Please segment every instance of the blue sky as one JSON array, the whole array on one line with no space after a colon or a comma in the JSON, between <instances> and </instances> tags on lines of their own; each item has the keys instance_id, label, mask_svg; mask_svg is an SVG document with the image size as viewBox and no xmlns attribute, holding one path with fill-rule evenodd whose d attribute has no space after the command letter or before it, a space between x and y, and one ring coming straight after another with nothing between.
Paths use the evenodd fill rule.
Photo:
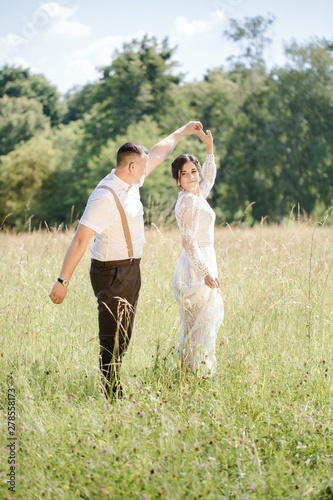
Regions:
<instances>
[{"instance_id":1,"label":"blue sky","mask_svg":"<svg viewBox=\"0 0 333 500\"><path fill-rule=\"evenodd\" d=\"M332 40L333 0L327 0L235 0L169 0L165 3L154 0L92 0L13 0L1 6L0 31L0 67L6 63L29 67L33 73L41 73L63 93L74 86L97 80L100 74L96 68L109 64L115 49L121 49L123 43L142 36L146 33L156 36L160 40L168 36L171 47L178 45L174 59L180 63L178 70L186 75L186 81L201 79L207 70L227 64L227 58L237 50L235 45L221 37L231 18L242 19L259 15L275 14L276 20L270 34L273 41L266 53L266 59L269 66L284 64L283 44L294 40L303 42L319 36Z\"/></svg>"}]
</instances>

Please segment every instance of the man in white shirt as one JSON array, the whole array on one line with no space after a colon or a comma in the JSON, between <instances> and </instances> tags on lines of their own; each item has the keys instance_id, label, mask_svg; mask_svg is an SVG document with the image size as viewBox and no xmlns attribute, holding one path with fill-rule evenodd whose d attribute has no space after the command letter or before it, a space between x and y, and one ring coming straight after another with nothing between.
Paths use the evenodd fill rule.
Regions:
<instances>
[{"instance_id":1,"label":"man in white shirt","mask_svg":"<svg viewBox=\"0 0 333 500\"><path fill-rule=\"evenodd\" d=\"M134 143L126 143L119 148L117 155L117 167L101 181L91 195L72 241L66 253L60 275L49 296L55 304L61 304L66 296L68 283L75 269L85 252L90 239L95 236L95 240L92 249L92 261L90 273L92 286L98 301L100 350L100 364L103 386L107 395L121 396L121 388L119 377L122 357L126 351L131 335L141 282L140 271L140 262L144 241L143 207L140 198L139 189L142 185L146 176L169 156L183 135L197 134L202 128L202 123L191 121L159 142L149 152L144 146ZM130 256L119 211L114 196L107 188L112 188L124 209L128 223L133 249Z\"/></svg>"}]
</instances>

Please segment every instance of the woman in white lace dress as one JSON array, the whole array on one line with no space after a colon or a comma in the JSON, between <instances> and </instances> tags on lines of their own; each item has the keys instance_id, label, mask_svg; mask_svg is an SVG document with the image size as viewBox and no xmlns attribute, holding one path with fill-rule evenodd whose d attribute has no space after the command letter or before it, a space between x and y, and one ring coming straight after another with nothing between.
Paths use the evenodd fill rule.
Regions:
<instances>
[{"instance_id":1,"label":"woman in white lace dress","mask_svg":"<svg viewBox=\"0 0 333 500\"><path fill-rule=\"evenodd\" d=\"M217 271L217 266L214 245L214 232L215 214L206 199L215 181L216 169L213 152L213 138L210 131L201 131L197 134L207 147L207 155L202 168L194 155L181 155L172 162L172 174L177 183L180 190L175 209L176 217L181 234L183 250L176 267L173 280L173 288L176 299L179 304L181 324L177 342L177 351L181 366L189 368L201 376L213 375L216 368L215 346L218 331L223 319L224 311Z\"/></svg>"}]
</instances>

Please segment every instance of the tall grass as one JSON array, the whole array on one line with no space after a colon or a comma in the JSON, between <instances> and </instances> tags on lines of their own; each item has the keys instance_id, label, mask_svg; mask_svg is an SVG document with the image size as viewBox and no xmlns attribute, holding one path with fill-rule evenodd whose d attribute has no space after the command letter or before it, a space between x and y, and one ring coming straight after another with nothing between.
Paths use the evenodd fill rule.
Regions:
<instances>
[{"instance_id":1,"label":"tall grass","mask_svg":"<svg viewBox=\"0 0 333 500\"><path fill-rule=\"evenodd\" d=\"M333 238L332 228L315 226L309 221L282 227L261 226L251 229L226 227L216 229L216 250L225 306L225 320L219 333L217 351L218 369L213 379L199 379L190 373L178 373L175 355L175 346L179 324L178 313L171 286L174 267L181 250L178 230L159 230L154 226L147 232L142 267L143 281L133 339L123 365L122 376L126 394L122 400L111 404L101 397L99 389L97 320L96 304L89 282L89 252L84 256L71 281L64 305L56 306L47 297L59 272L64 254L73 232L41 231L28 234L0 234L1 297L0 373L2 414L1 425L0 498L51 499L105 498L134 499L306 498L323 500L333 498L333 393L332 389L333 345L333 297L332 274ZM6 483L8 454L7 395L9 386L16 389L16 492L12 495Z\"/></svg>"}]
</instances>

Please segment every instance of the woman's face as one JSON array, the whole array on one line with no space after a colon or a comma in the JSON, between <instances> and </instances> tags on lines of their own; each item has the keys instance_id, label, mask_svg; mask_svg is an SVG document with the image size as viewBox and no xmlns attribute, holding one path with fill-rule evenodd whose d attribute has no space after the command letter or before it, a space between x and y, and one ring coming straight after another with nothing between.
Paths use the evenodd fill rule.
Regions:
<instances>
[{"instance_id":1,"label":"woman's face","mask_svg":"<svg viewBox=\"0 0 333 500\"><path fill-rule=\"evenodd\" d=\"M180 186L183 190L187 191L194 194L199 194L200 175L196 166L193 162L189 161L184 164L181 169L179 178Z\"/></svg>"}]
</instances>

